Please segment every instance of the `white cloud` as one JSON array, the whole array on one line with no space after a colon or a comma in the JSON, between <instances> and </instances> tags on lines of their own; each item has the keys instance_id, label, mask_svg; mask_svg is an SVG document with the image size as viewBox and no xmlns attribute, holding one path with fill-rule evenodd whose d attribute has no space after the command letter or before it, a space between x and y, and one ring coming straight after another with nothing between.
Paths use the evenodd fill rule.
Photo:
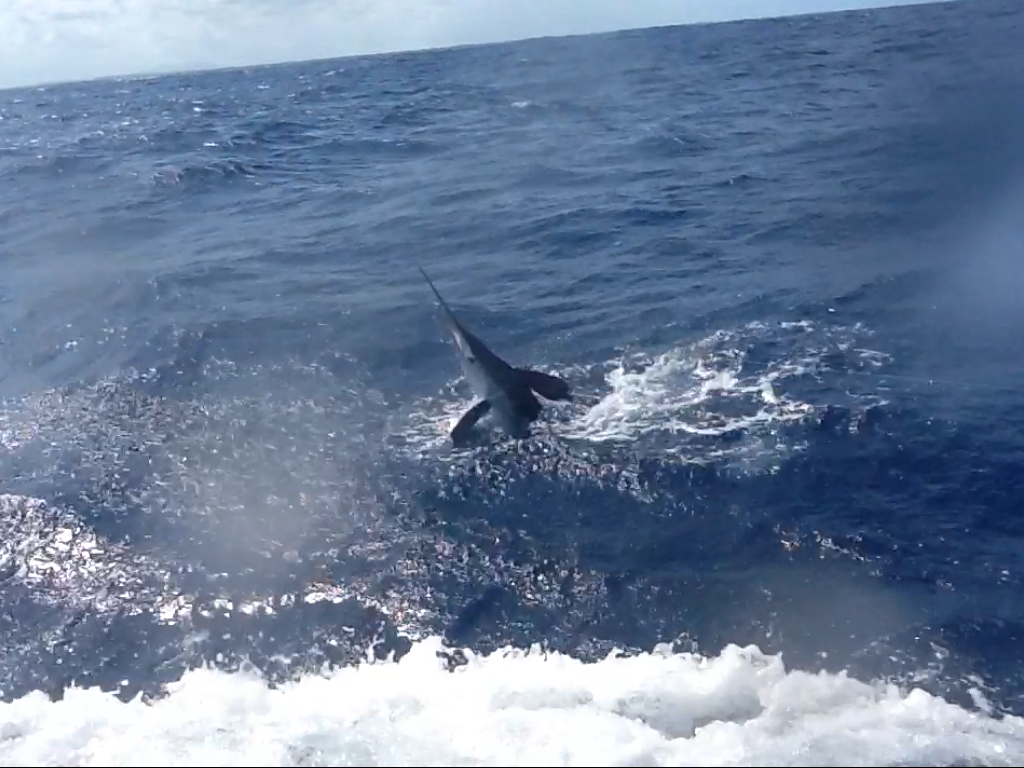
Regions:
<instances>
[{"instance_id":1,"label":"white cloud","mask_svg":"<svg viewBox=\"0 0 1024 768\"><path fill-rule=\"evenodd\" d=\"M543 36L595 32L627 28L893 4L868 0L0 0L0 87L118 75L288 61Z\"/></svg>"}]
</instances>

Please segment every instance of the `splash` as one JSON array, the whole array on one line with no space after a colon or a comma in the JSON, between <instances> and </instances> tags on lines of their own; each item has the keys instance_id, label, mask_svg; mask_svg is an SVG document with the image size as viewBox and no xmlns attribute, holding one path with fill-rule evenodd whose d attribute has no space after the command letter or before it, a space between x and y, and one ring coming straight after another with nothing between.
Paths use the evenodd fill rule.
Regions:
<instances>
[{"instance_id":1,"label":"splash","mask_svg":"<svg viewBox=\"0 0 1024 768\"><path fill-rule=\"evenodd\" d=\"M594 364L551 370L571 381L576 393L576 404L547 404L550 421L534 430L543 437L586 445L634 451L641 448L646 455L677 463L742 462L768 470L800 445L786 441L785 428L813 418L821 405L814 391L825 391L824 377L841 378L868 368L877 369L892 360L886 353L867 348L862 340L871 333L861 326L819 326L809 321L769 324L754 322L740 328L718 331L693 343L674 346L660 353L636 352ZM452 382L438 397L416 402L405 422L393 424L395 446L419 458L446 445L448 432L467 407L460 381ZM877 393L851 390L852 405L864 409L887 403Z\"/></svg>"}]
</instances>

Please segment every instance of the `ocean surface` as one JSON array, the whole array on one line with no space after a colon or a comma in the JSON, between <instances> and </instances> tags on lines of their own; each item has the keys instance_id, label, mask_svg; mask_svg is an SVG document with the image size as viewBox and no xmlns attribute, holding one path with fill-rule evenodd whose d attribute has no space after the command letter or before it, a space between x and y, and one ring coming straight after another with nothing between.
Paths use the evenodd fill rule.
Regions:
<instances>
[{"instance_id":1,"label":"ocean surface","mask_svg":"<svg viewBox=\"0 0 1024 768\"><path fill-rule=\"evenodd\" d=\"M983 1L642 31L216 72L121 79L0 91L0 765L1020 765L1024 758L1024 83L1024 7ZM575 401L547 404L530 437L516 442L485 421L473 446L453 448L447 430L473 402L420 265L466 324L508 361L565 376Z\"/></svg>"}]
</instances>

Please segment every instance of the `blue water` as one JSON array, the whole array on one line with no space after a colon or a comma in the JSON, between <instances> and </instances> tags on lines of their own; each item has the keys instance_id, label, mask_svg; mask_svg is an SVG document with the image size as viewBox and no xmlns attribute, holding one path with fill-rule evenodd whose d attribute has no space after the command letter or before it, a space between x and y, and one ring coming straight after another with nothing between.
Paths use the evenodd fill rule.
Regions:
<instances>
[{"instance_id":1,"label":"blue water","mask_svg":"<svg viewBox=\"0 0 1024 768\"><path fill-rule=\"evenodd\" d=\"M73 685L158 697L190 668L250 666L275 682L409 649L428 636L477 653L535 644L590 662L663 644L715 658L730 643L780 655L788 668L910 685L987 716L1023 715L1024 459L1024 142L1021 138L1024 10L1010 1L961 3L537 41L260 68L49 86L0 92L0 478L6 498L0 523L0 688L7 703L38 690L58 699ZM548 404L530 439L514 442L494 428L480 446L454 450L446 432L472 401L418 265L423 265L463 321L509 361L564 375L578 396L572 404ZM953 764L990 759L955 751L931 758Z\"/></svg>"}]
</instances>

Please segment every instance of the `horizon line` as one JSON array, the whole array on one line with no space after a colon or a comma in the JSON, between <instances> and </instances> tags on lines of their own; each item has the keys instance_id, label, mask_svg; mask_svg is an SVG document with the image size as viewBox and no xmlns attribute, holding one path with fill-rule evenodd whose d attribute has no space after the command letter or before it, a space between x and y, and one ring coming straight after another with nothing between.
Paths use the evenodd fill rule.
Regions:
<instances>
[{"instance_id":1,"label":"horizon line","mask_svg":"<svg viewBox=\"0 0 1024 768\"><path fill-rule=\"evenodd\" d=\"M74 79L46 79L14 85L0 86L0 93L23 90L41 89L109 81L127 81L191 75L197 75L311 64L392 56L399 54L417 54L485 47L504 46L533 41L604 37L618 34L651 30L768 22L790 19L830 16L862 12L895 10L902 7L946 4L963 0L883 0L877 4L868 0L869 4L857 4L848 7L826 10L736 17L724 19L686 21L667 24L653 24L599 31L526 36L497 40L376 50L302 59L287 59L228 65L199 65L146 71L142 70ZM852 0L857 3L865 0Z\"/></svg>"}]
</instances>

